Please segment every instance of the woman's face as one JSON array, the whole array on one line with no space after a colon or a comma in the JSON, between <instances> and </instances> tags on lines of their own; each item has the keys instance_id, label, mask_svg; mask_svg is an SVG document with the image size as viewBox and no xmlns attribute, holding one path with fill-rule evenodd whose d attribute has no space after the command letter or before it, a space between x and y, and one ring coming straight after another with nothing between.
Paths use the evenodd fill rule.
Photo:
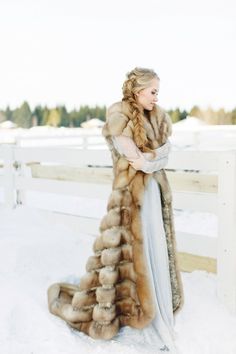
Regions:
<instances>
[{"instance_id":1,"label":"woman's face","mask_svg":"<svg viewBox=\"0 0 236 354\"><path fill-rule=\"evenodd\" d=\"M136 94L138 103L145 109L148 110L152 110L154 106L154 104L158 101L157 97L159 90L159 79L155 78L153 78L150 82L149 86L147 88L143 89Z\"/></svg>"}]
</instances>

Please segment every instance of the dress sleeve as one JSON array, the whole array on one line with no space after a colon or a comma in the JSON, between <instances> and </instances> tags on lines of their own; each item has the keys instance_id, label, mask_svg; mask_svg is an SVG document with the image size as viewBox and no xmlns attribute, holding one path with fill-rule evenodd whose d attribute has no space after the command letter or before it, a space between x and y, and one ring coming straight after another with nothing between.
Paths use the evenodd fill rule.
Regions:
<instances>
[{"instance_id":1,"label":"dress sleeve","mask_svg":"<svg viewBox=\"0 0 236 354\"><path fill-rule=\"evenodd\" d=\"M150 153L142 153L131 138L123 135L113 136L112 139L115 147L119 153L128 159L139 159L142 154L144 158L143 163L140 169L141 170L146 173L151 173L159 170L163 168L167 165L168 161L168 155L171 149L171 145L169 140L159 148L155 149L156 153L156 158L151 160L150 161L151 155Z\"/></svg>"}]
</instances>

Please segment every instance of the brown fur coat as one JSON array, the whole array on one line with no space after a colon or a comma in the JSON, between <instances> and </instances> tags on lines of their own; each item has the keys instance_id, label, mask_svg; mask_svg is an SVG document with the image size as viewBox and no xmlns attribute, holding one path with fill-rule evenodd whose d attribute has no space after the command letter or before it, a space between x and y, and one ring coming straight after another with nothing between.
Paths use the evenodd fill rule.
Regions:
<instances>
[{"instance_id":1,"label":"brown fur coat","mask_svg":"<svg viewBox=\"0 0 236 354\"><path fill-rule=\"evenodd\" d=\"M88 258L86 265L86 274L81 278L79 286L61 283L53 284L48 290L48 303L50 311L54 314L62 318L73 327L96 339L110 339L117 334L120 327L127 325L140 329L146 326L154 319L156 312L154 299L152 294L149 274L145 258L140 211L142 206L143 194L152 175L160 187L161 195L163 219L167 242L172 293L173 312L177 313L183 305L183 288L178 264L172 208L172 194L164 169L150 174L135 170L128 162L126 158L120 155L113 145L111 137L123 134L132 138L134 127L131 119L129 107L125 101L113 103L107 110L106 124L103 129L103 134L107 142L112 155L114 180L111 193L107 207L107 213L100 222L100 234L95 240L93 246L93 255ZM171 133L171 119L157 104L150 114L149 120L143 116L145 129L147 133L149 148L154 149L163 144Z\"/></svg>"}]
</instances>

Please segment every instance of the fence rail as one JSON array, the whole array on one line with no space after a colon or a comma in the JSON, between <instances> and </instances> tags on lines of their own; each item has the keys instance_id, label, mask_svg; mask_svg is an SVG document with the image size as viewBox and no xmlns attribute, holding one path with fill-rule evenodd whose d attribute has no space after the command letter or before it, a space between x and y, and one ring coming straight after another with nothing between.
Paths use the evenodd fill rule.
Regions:
<instances>
[{"instance_id":1,"label":"fence rail","mask_svg":"<svg viewBox=\"0 0 236 354\"><path fill-rule=\"evenodd\" d=\"M215 213L218 217L218 237L211 237L194 233L177 232L178 251L183 269L187 258L195 261L201 259L207 264L211 264L211 268L217 272L217 289L219 298L224 302L231 311L236 312L236 200L236 150L223 152L185 151L172 151L166 170L173 193L173 208L188 209L199 211ZM24 203L26 192L33 191L70 195L81 197L107 199L111 191L112 174L110 154L108 150L94 150L63 147L22 147L8 144L0 146L0 158L3 162L3 168L0 177L0 187L4 188L4 202L6 206L13 207L20 203ZM87 218L77 214L80 227L92 234L97 234L100 220L95 218Z\"/></svg>"},{"instance_id":2,"label":"fence rail","mask_svg":"<svg viewBox=\"0 0 236 354\"><path fill-rule=\"evenodd\" d=\"M15 144L18 146L72 146L79 146L84 149L89 148L89 149L96 145L100 147L104 146L104 140L102 136L100 128L91 129L79 128L67 128L63 127L59 128L47 127L34 127L31 129L14 129L8 130L4 129L0 129L0 144L5 143L10 143ZM236 125L197 125L195 126L181 123L187 123L189 119L173 124L173 133L171 137L172 144L181 149L191 148L205 150L215 150L216 148L222 150L236 148Z\"/></svg>"}]
</instances>

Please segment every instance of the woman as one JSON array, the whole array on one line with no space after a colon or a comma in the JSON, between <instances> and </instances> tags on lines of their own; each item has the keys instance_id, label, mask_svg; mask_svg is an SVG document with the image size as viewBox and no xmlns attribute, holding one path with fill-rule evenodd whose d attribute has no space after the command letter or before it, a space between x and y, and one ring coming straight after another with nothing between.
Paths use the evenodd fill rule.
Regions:
<instances>
[{"instance_id":1,"label":"woman","mask_svg":"<svg viewBox=\"0 0 236 354\"><path fill-rule=\"evenodd\" d=\"M152 69L136 68L127 74L123 87L123 100L115 103L108 108L103 133L112 155L114 179L106 213L100 224L100 234L96 239L93 246L94 255L87 260L86 267L87 272L80 280L79 285L73 285L60 283L52 285L48 291L49 308L52 313L61 317L73 327L95 339L111 339L128 343L133 341L137 342L137 338L159 350L175 352L173 327L174 323L174 315L183 307L183 288L176 256L176 248L172 206L172 194L164 168L167 162L170 148L171 121L167 113L156 104L157 100L156 96L159 90L159 77Z\"/></svg>"}]
</instances>

